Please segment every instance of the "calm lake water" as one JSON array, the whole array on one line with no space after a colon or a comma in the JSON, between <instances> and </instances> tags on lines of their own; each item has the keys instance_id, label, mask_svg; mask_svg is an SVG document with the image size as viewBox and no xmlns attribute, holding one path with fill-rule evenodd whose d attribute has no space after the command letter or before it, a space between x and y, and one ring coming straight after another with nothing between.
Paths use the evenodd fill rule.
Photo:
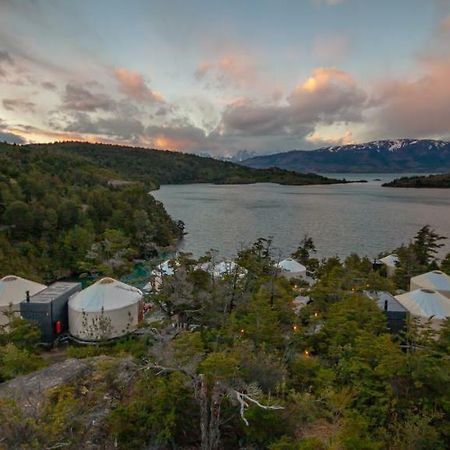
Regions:
<instances>
[{"instance_id":1,"label":"calm lake water","mask_svg":"<svg viewBox=\"0 0 450 450\"><path fill-rule=\"evenodd\" d=\"M439 233L450 237L450 190L440 189L406 189L381 187L382 182L396 178L396 174L339 174L340 179L345 177L349 180L365 179L370 182L344 185L310 186L298 187L272 184L234 185L225 186L205 184L163 186L152 194L163 203L172 217L185 223L187 233L179 249L201 256L211 248L218 250L221 257L233 256L240 247L253 242L259 237L273 236L275 249L283 256L289 255L296 247L305 233L312 236L316 244L319 257L337 255L344 257L352 252L373 257L383 251L390 250L411 239L421 226L429 223ZM450 251L450 242L446 243L445 251Z\"/></svg>"}]
</instances>

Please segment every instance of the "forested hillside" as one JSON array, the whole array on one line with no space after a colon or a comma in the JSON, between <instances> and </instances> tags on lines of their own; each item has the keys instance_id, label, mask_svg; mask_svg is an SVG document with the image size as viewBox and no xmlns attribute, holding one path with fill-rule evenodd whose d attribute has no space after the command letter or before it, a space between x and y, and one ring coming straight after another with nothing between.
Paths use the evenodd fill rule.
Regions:
<instances>
[{"instance_id":1,"label":"forested hillside","mask_svg":"<svg viewBox=\"0 0 450 450\"><path fill-rule=\"evenodd\" d=\"M418 176L404 177L398 178L390 182L382 185L388 187L394 187L417 188L450 188L450 172L445 174L440 174L424 176Z\"/></svg>"},{"instance_id":2,"label":"forested hillside","mask_svg":"<svg viewBox=\"0 0 450 450\"><path fill-rule=\"evenodd\" d=\"M342 181L331 179L314 174L301 174L276 168L259 170L245 167L232 163L194 155L175 152L111 145L69 142L65 143L32 145L27 147L34 149L41 149L46 148L83 156L87 158L100 167L113 169L124 177L150 183L161 184L211 183L222 184L246 184L258 182L269 182L294 185L323 184L337 183Z\"/></svg>"},{"instance_id":3,"label":"forested hillside","mask_svg":"<svg viewBox=\"0 0 450 450\"><path fill-rule=\"evenodd\" d=\"M75 154L62 153L53 147L17 147L2 145L0 149L0 276L10 273L47 281L74 274L87 273L98 273L119 275L128 270L133 259L155 255L159 248L173 244L182 234L181 228L171 220L161 204L148 194L148 187L141 183L135 183L116 188L110 186L109 180L121 178L119 174L109 169L104 169L84 158Z\"/></svg>"}]
</instances>

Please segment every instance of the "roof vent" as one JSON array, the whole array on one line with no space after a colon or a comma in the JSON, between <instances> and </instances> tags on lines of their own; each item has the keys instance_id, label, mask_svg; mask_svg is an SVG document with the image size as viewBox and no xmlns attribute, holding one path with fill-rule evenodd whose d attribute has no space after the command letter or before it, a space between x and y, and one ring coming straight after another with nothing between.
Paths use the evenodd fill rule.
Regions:
<instances>
[{"instance_id":1,"label":"roof vent","mask_svg":"<svg viewBox=\"0 0 450 450\"><path fill-rule=\"evenodd\" d=\"M434 290L426 289L421 289L422 292L429 294L434 294L435 292Z\"/></svg>"},{"instance_id":2,"label":"roof vent","mask_svg":"<svg viewBox=\"0 0 450 450\"><path fill-rule=\"evenodd\" d=\"M104 279L100 280L99 284L110 284L115 282L115 280L111 278L107 277L108 278L102 278Z\"/></svg>"},{"instance_id":3,"label":"roof vent","mask_svg":"<svg viewBox=\"0 0 450 450\"><path fill-rule=\"evenodd\" d=\"M443 272L439 270L435 270L434 272L433 270L433 273L441 275L443 274Z\"/></svg>"}]
</instances>

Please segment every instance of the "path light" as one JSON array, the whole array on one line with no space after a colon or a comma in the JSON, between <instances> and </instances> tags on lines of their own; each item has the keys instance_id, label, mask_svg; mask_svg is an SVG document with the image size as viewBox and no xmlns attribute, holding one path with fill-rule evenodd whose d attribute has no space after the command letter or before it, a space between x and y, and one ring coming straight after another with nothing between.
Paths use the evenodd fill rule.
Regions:
<instances>
[{"instance_id":1,"label":"path light","mask_svg":"<svg viewBox=\"0 0 450 450\"><path fill-rule=\"evenodd\" d=\"M315 312L314 314L314 318L315 316L317 319L318 315L318 312Z\"/></svg>"},{"instance_id":2,"label":"path light","mask_svg":"<svg viewBox=\"0 0 450 450\"><path fill-rule=\"evenodd\" d=\"M309 355L309 351L307 350L305 350L304 353L307 358Z\"/></svg>"},{"instance_id":3,"label":"path light","mask_svg":"<svg viewBox=\"0 0 450 450\"><path fill-rule=\"evenodd\" d=\"M241 329L240 332L242 334L244 334L244 329Z\"/></svg>"},{"instance_id":4,"label":"path light","mask_svg":"<svg viewBox=\"0 0 450 450\"><path fill-rule=\"evenodd\" d=\"M294 331L297 331L297 325L294 325L293 328Z\"/></svg>"}]
</instances>

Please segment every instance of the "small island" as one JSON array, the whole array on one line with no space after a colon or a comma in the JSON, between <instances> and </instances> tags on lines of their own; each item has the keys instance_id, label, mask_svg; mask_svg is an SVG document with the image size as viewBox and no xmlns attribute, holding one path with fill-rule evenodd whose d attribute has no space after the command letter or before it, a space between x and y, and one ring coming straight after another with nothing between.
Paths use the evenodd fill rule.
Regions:
<instances>
[{"instance_id":1,"label":"small island","mask_svg":"<svg viewBox=\"0 0 450 450\"><path fill-rule=\"evenodd\" d=\"M419 176L403 177L395 179L389 182L382 185L384 187L392 187L415 188L450 188L450 173L443 174L427 175Z\"/></svg>"}]
</instances>

